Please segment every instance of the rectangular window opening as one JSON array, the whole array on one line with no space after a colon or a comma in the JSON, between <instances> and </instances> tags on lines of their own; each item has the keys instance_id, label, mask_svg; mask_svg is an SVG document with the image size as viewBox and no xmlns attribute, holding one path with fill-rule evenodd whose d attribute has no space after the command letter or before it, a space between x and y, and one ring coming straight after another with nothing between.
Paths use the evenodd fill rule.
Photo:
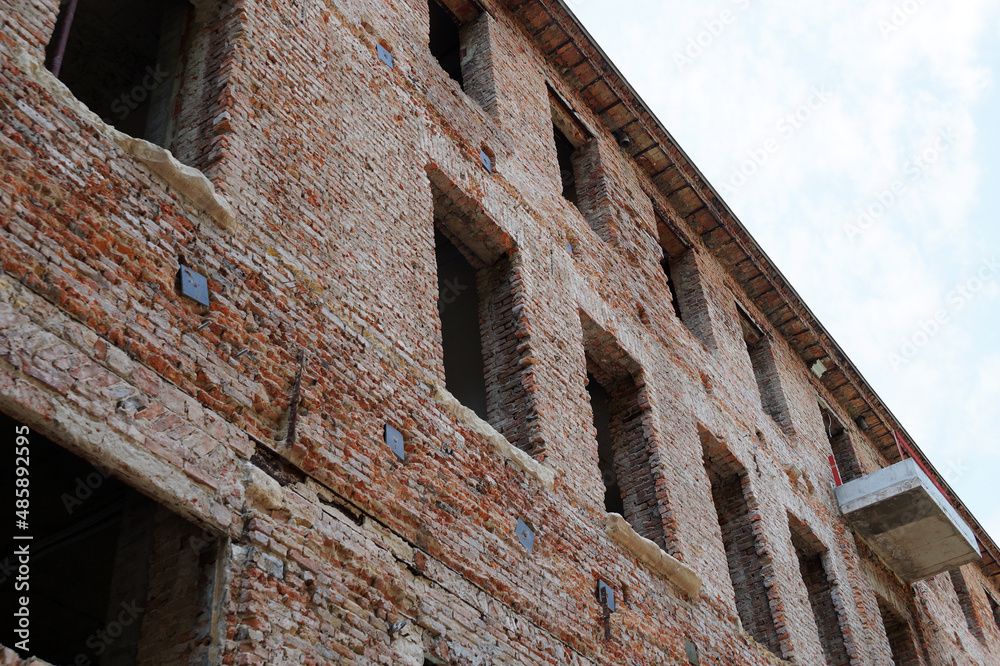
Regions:
<instances>
[{"instance_id":1,"label":"rectangular window opening","mask_svg":"<svg viewBox=\"0 0 1000 666\"><path fill-rule=\"evenodd\" d=\"M441 321L446 389L463 404L484 420L488 420L486 377L480 323L480 307L477 282L477 271L459 249L440 229L435 227L435 252L437 264L438 290L438 311Z\"/></svg>"},{"instance_id":2,"label":"rectangular window opening","mask_svg":"<svg viewBox=\"0 0 1000 666\"><path fill-rule=\"evenodd\" d=\"M545 457L545 440L540 431L535 399L532 393L534 360L519 255L514 242L485 212L471 204L470 199L438 171L430 170L436 273L438 287L437 304L441 334L445 386L454 397L488 423L512 444L539 460Z\"/></svg>"},{"instance_id":3,"label":"rectangular window opening","mask_svg":"<svg viewBox=\"0 0 1000 666\"><path fill-rule=\"evenodd\" d=\"M708 348L713 349L715 345L706 295L702 283L694 250L665 214L661 213L657 205L653 203L661 253L660 265L671 301L671 305L676 316L694 336Z\"/></svg>"},{"instance_id":4,"label":"rectangular window opening","mask_svg":"<svg viewBox=\"0 0 1000 666\"><path fill-rule=\"evenodd\" d=\"M829 442L843 482L846 483L862 476L861 469L848 431L830 410L821 404L820 409L824 431Z\"/></svg>"},{"instance_id":5,"label":"rectangular window opening","mask_svg":"<svg viewBox=\"0 0 1000 666\"><path fill-rule=\"evenodd\" d=\"M833 579L825 564L825 556L826 550L805 524L789 516L792 544L798 560L800 572L813 613L825 659L827 664L850 664L850 657L844 639L840 617L835 604Z\"/></svg>"},{"instance_id":6,"label":"rectangular window opening","mask_svg":"<svg viewBox=\"0 0 1000 666\"><path fill-rule=\"evenodd\" d=\"M583 325L587 383L586 388L590 403L592 421L597 434L598 466L604 488L604 505L607 512L620 514L639 535L651 540L668 553L676 552L668 500L658 493L654 463L655 440L650 428L648 399L640 366L622 350L614 338L581 312L581 320Z\"/></svg>"},{"instance_id":7,"label":"rectangular window opening","mask_svg":"<svg viewBox=\"0 0 1000 666\"><path fill-rule=\"evenodd\" d=\"M909 623L887 602L880 598L878 598L878 607L891 651L893 662L896 666L918 666L921 664L916 645Z\"/></svg>"},{"instance_id":8,"label":"rectangular window opening","mask_svg":"<svg viewBox=\"0 0 1000 666\"><path fill-rule=\"evenodd\" d=\"M610 397L607 391L592 374L588 373L587 378L588 382L587 387L590 399L594 423L597 433L599 466L605 489L605 511L625 516L624 501L615 468L614 453L615 449L612 438L610 421L609 406Z\"/></svg>"},{"instance_id":9,"label":"rectangular window opening","mask_svg":"<svg viewBox=\"0 0 1000 666\"><path fill-rule=\"evenodd\" d=\"M770 341L760 328L741 308L737 306L743 338L757 384L762 409L787 433L792 433L792 426L787 403L781 385L778 371Z\"/></svg>"},{"instance_id":10,"label":"rectangular window opening","mask_svg":"<svg viewBox=\"0 0 1000 666\"><path fill-rule=\"evenodd\" d=\"M738 613L744 628L755 640L780 658L782 651L765 581L764 566L758 536L754 531L750 516L748 490L745 486L747 471L726 448L706 431L699 429L704 451L704 465L710 481L713 501L720 527Z\"/></svg>"},{"instance_id":11,"label":"rectangular window opening","mask_svg":"<svg viewBox=\"0 0 1000 666\"><path fill-rule=\"evenodd\" d=\"M491 17L470 0L427 0L429 13L429 50L444 72L457 83L467 96L492 116L496 117L497 103L492 53Z\"/></svg>"},{"instance_id":12,"label":"rectangular window opening","mask_svg":"<svg viewBox=\"0 0 1000 666\"><path fill-rule=\"evenodd\" d=\"M627 372L611 378L592 360L588 360L587 389L592 411L593 423L597 432L598 464L605 490L604 505L607 512L620 514L638 534L652 541L667 552L674 544L668 540L660 501L657 497L654 477L650 459L650 442L646 436L643 415L645 411L642 390Z\"/></svg>"},{"instance_id":13,"label":"rectangular window opening","mask_svg":"<svg viewBox=\"0 0 1000 666\"><path fill-rule=\"evenodd\" d=\"M980 641L985 641L985 636L977 615L975 609L974 601L971 594L963 574L960 569L951 569L949 573L955 592L969 631Z\"/></svg>"},{"instance_id":14,"label":"rectangular window opening","mask_svg":"<svg viewBox=\"0 0 1000 666\"><path fill-rule=\"evenodd\" d=\"M555 123L553 127L554 138L562 188L562 196L568 201L578 207L580 204L577 187L577 183L574 164L575 147Z\"/></svg>"},{"instance_id":15,"label":"rectangular window opening","mask_svg":"<svg viewBox=\"0 0 1000 666\"><path fill-rule=\"evenodd\" d=\"M464 82L462 70L462 49L461 28L457 17L447 8L437 0L429 0L429 43L431 52L444 71L464 89Z\"/></svg>"},{"instance_id":16,"label":"rectangular window opening","mask_svg":"<svg viewBox=\"0 0 1000 666\"><path fill-rule=\"evenodd\" d=\"M216 569L223 546L218 539L37 433L28 433L31 468L31 577L30 581L31 645L35 656L54 664L85 663L214 663L222 629L214 624ZM22 424L0 413L0 430L12 433ZM18 594L14 589L15 577L10 576L1 584L12 598ZM11 647L17 640L7 632L0 639ZM13 466L8 468L9 487L14 487Z\"/></svg>"},{"instance_id":17,"label":"rectangular window opening","mask_svg":"<svg viewBox=\"0 0 1000 666\"><path fill-rule=\"evenodd\" d=\"M986 594L990 604L992 612L993 619L999 632L1000 630L1000 603L991 594L987 592Z\"/></svg>"},{"instance_id":18,"label":"rectangular window opening","mask_svg":"<svg viewBox=\"0 0 1000 666\"><path fill-rule=\"evenodd\" d=\"M550 86L548 87L554 145L560 177L561 195L579 210L589 224L603 239L608 240L601 233L601 221L593 218L599 217L602 201L607 196L601 183L595 181L592 172L599 167L600 155L592 135L562 96Z\"/></svg>"},{"instance_id":19,"label":"rectangular window opening","mask_svg":"<svg viewBox=\"0 0 1000 666\"><path fill-rule=\"evenodd\" d=\"M63 0L55 29L46 51L46 65L87 107L119 131L167 148L174 130L171 126L185 46L191 35L194 7L186 0L149 0L140 4L117 0Z\"/></svg>"}]
</instances>

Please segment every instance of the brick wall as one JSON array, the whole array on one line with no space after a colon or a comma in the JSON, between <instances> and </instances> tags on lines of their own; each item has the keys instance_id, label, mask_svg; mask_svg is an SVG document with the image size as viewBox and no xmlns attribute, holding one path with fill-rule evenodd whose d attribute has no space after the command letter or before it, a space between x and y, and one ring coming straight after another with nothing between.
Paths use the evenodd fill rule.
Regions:
<instances>
[{"instance_id":1,"label":"brick wall","mask_svg":"<svg viewBox=\"0 0 1000 666\"><path fill-rule=\"evenodd\" d=\"M969 589L961 569L951 569L949 574L955 593L958 602L965 620L968 630L981 641L985 640L982 626L980 622L975 603Z\"/></svg>"},{"instance_id":2,"label":"brick wall","mask_svg":"<svg viewBox=\"0 0 1000 666\"><path fill-rule=\"evenodd\" d=\"M542 13L493 1L462 24L464 90L442 70L427 47L428 5L422 0L226 3L197 27L197 92L177 155L200 168L237 214L233 225L220 225L190 189L138 157L33 69L20 50L41 61L58 11L56 0L0 0L6 26L0 37L0 408L208 531L223 545L212 604L186 609L189 645L217 652L222 663L527 664L684 663L689 638L705 663L774 663L778 656L820 664L825 650L787 523L791 512L827 547L826 575L839 584L843 633L854 663L886 663L891 658L877 598L889 596L905 613L927 663L988 661L1000 651L1000 632L984 625L985 645L969 633L958 603L926 586L897 584L863 550L839 516L828 468L830 445L815 403L820 395L845 426L865 472L886 463L875 445L746 294L733 265L643 171L581 99L583 83L542 56L535 41L555 30ZM490 429L446 399L434 253L434 219L453 215L445 227L480 260L481 334L486 343ZM701 595L693 600L605 534L604 488L587 388L588 354L613 395L619 380L623 465L640 470L630 494L630 524L704 578ZM562 197L553 137L551 89L590 133L584 188L598 217L586 216ZM763 409L741 329L737 303L764 328L787 415L776 420ZM659 262L665 220L691 245L672 261L683 320L677 318ZM177 294L176 275L182 263L208 277L213 302L207 309ZM598 580L609 582L621 604L610 617L610 642L594 591ZM253 464L277 454L296 472L281 485ZM497 436L532 454L546 476L501 452ZM406 460L397 459L384 444L386 422L405 436ZM706 469L701 427L729 452ZM970 590L998 585L974 565L964 568ZM530 554L513 534L519 518L536 530ZM211 637L197 631L208 608L225 631ZM298 414L295 443L289 446L288 415L294 404ZM378 43L392 49L392 69L376 56ZM483 147L495 157L492 173L479 162ZM208 572L188 554L184 572Z\"/></svg>"},{"instance_id":3,"label":"brick wall","mask_svg":"<svg viewBox=\"0 0 1000 666\"><path fill-rule=\"evenodd\" d=\"M747 496L748 489L747 472L732 455L708 434L704 436L705 448L705 466L711 482L713 499L724 545L738 613L745 629L760 643L778 655L782 655L782 647L772 610L768 580L770 571L769 561L754 529L751 516L751 498Z\"/></svg>"},{"instance_id":4,"label":"brick wall","mask_svg":"<svg viewBox=\"0 0 1000 666\"><path fill-rule=\"evenodd\" d=\"M216 539L159 506L153 516L153 529L148 568L148 590L135 664L188 664L211 663L219 657L212 643L217 641L216 574L228 563L217 561L221 552Z\"/></svg>"},{"instance_id":5,"label":"brick wall","mask_svg":"<svg viewBox=\"0 0 1000 666\"><path fill-rule=\"evenodd\" d=\"M825 660L828 665L845 666L851 664L851 656L845 643L841 622L842 604L836 590L836 584L828 572L824 561L828 552L803 523L790 517L790 527L792 542L799 565L801 575L813 613Z\"/></svg>"},{"instance_id":6,"label":"brick wall","mask_svg":"<svg viewBox=\"0 0 1000 666\"><path fill-rule=\"evenodd\" d=\"M882 623L891 651L893 663L897 666L920 666L921 662L910 625L903 616L902 616L885 601L879 599L879 610L881 614Z\"/></svg>"}]
</instances>

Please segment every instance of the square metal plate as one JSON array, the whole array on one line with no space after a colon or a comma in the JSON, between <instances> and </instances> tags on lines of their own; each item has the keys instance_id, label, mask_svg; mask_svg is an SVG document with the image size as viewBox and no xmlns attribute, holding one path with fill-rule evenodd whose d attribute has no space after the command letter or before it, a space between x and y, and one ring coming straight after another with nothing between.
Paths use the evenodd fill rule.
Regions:
<instances>
[{"instance_id":1,"label":"square metal plate","mask_svg":"<svg viewBox=\"0 0 1000 666\"><path fill-rule=\"evenodd\" d=\"M180 286L182 295L186 296L205 306L210 306L210 298L207 281L206 277L194 271L188 267L182 265L180 268Z\"/></svg>"},{"instance_id":2,"label":"square metal plate","mask_svg":"<svg viewBox=\"0 0 1000 666\"><path fill-rule=\"evenodd\" d=\"M535 535L533 531L522 519L518 519L517 526L515 532L521 544L529 553L532 552Z\"/></svg>"},{"instance_id":3,"label":"square metal plate","mask_svg":"<svg viewBox=\"0 0 1000 666\"><path fill-rule=\"evenodd\" d=\"M385 441L391 450L401 461L405 461L404 437L398 430L391 425L387 423L385 427Z\"/></svg>"},{"instance_id":4,"label":"square metal plate","mask_svg":"<svg viewBox=\"0 0 1000 666\"><path fill-rule=\"evenodd\" d=\"M598 580L597 595L598 600L605 603L610 611L615 611L615 597L614 590L604 580Z\"/></svg>"},{"instance_id":5,"label":"square metal plate","mask_svg":"<svg viewBox=\"0 0 1000 666\"><path fill-rule=\"evenodd\" d=\"M377 52L378 56L385 64L391 68L394 68L392 54L379 43L377 46Z\"/></svg>"}]
</instances>

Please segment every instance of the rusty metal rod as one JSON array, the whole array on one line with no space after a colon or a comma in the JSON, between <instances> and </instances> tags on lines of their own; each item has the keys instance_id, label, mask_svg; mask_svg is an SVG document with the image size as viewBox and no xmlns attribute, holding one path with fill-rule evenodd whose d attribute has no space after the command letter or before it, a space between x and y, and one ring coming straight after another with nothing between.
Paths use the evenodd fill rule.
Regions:
<instances>
[{"instance_id":1,"label":"rusty metal rod","mask_svg":"<svg viewBox=\"0 0 1000 666\"><path fill-rule=\"evenodd\" d=\"M69 0L65 13L63 23L61 27L50 69L53 75L57 77L59 76L71 26L74 18L78 0Z\"/></svg>"}]
</instances>

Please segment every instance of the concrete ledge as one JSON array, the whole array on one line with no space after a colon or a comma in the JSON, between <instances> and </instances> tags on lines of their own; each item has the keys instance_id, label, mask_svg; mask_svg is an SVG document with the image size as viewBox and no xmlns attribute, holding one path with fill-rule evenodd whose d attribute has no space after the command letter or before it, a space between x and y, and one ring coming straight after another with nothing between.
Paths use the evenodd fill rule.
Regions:
<instances>
[{"instance_id":1,"label":"concrete ledge","mask_svg":"<svg viewBox=\"0 0 1000 666\"><path fill-rule=\"evenodd\" d=\"M73 95L71 91L24 48L14 54L13 63L45 90L92 124L97 130L111 139L124 151L143 164L198 207L206 212L224 229L233 230L235 222L235 214L227 201L215 191L213 185L201 171L178 162L168 150L143 140L126 135L108 125Z\"/></svg>"},{"instance_id":2,"label":"concrete ledge","mask_svg":"<svg viewBox=\"0 0 1000 666\"><path fill-rule=\"evenodd\" d=\"M605 520L605 529L608 536L625 547L656 572L684 591L691 601L697 601L702 584L702 580L694 570L663 551L653 542L639 535L623 517L616 513L608 513Z\"/></svg>"},{"instance_id":3,"label":"concrete ledge","mask_svg":"<svg viewBox=\"0 0 1000 666\"><path fill-rule=\"evenodd\" d=\"M857 533L902 580L912 582L935 575L981 558L974 533L913 459L907 459L845 484L836 489L836 495L843 515Z\"/></svg>"},{"instance_id":4,"label":"concrete ledge","mask_svg":"<svg viewBox=\"0 0 1000 666\"><path fill-rule=\"evenodd\" d=\"M551 469L546 467L532 458L528 454L514 446L488 423L483 420L474 412L460 403L452 394L442 387L432 384L433 396L436 401L446 408L448 412L460 420L466 426L488 441L501 453L511 460L527 474L541 483L547 489L551 491L554 487L555 472Z\"/></svg>"}]
</instances>

